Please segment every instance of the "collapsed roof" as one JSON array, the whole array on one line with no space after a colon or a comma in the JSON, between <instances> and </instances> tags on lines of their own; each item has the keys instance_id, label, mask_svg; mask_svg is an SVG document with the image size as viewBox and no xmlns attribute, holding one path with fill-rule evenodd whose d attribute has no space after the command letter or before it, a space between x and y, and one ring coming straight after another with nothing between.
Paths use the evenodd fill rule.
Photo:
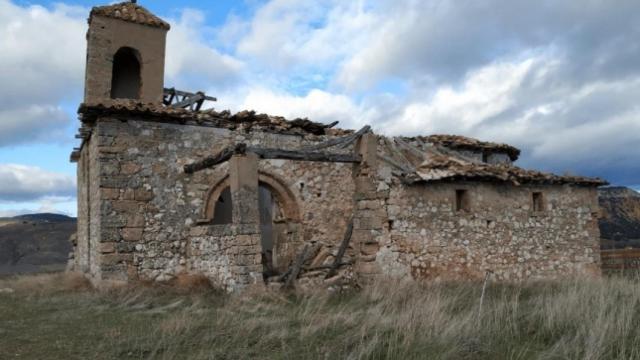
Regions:
<instances>
[{"instance_id":1,"label":"collapsed roof","mask_svg":"<svg viewBox=\"0 0 640 360\"><path fill-rule=\"evenodd\" d=\"M432 135L415 137L379 137L378 156L396 168L403 181L409 184L439 181L480 181L507 182L515 185L526 184L571 184L589 186L599 186L608 184L603 179L568 175L563 176L520 168L511 164L490 164L464 155L460 150L507 154L512 161L517 160L520 150L510 145L487 142L467 137L451 135ZM84 125L95 122L101 116L111 116L125 118L133 117L153 121L227 128L233 130L242 129L248 131L254 129L262 131L301 135L323 135L327 134L353 136L353 130L333 129L337 122L328 125L301 118L288 120L283 117L264 114L258 114L254 111L243 111L233 114L229 110L219 111L211 109L193 111L189 109L153 103L142 103L136 100L124 99L114 99L90 104L84 103L79 107L80 118Z\"/></svg>"},{"instance_id":2,"label":"collapsed roof","mask_svg":"<svg viewBox=\"0 0 640 360\"><path fill-rule=\"evenodd\" d=\"M409 184L442 181L476 181L507 182L515 185L526 184L569 184L589 186L599 186L608 184L604 179L569 175L562 176L533 170L524 169L507 163L491 164L467 157L455 150L475 148L477 150L484 148L511 150L508 148L519 150L505 144L495 144L464 137L447 135L408 138L404 137L383 138L379 156L402 172L403 181Z\"/></svg>"},{"instance_id":3,"label":"collapsed roof","mask_svg":"<svg viewBox=\"0 0 640 360\"><path fill-rule=\"evenodd\" d=\"M450 135L436 134L438 135L420 136L408 139L416 140L417 139L429 143L441 145L450 149L461 150L465 150L485 152L494 152L507 154L512 161L516 161L520 154L520 150L517 148L507 144L481 141L476 139L457 135Z\"/></svg>"},{"instance_id":4,"label":"collapsed roof","mask_svg":"<svg viewBox=\"0 0 640 360\"><path fill-rule=\"evenodd\" d=\"M218 111L211 109L195 111L179 107L165 106L159 103L142 103L136 100L126 99L112 99L90 104L84 103L80 105L78 111L81 116L80 120L84 123L91 123L101 116L130 116L141 117L149 120L161 122L169 122L227 128L234 130L241 128L247 130L255 128L266 131L300 135L310 134L319 135L324 135L329 129L332 134L350 133L350 130L330 129L338 123L326 124L311 121L306 118L297 118L289 121L283 117L264 114L258 114L254 111L245 110L233 114L228 110Z\"/></svg>"}]
</instances>

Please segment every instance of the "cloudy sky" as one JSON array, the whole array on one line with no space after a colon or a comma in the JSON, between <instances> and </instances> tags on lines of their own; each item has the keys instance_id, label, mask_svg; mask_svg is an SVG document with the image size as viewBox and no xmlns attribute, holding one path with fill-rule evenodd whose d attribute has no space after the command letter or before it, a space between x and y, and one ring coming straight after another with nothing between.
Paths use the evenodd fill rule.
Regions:
<instances>
[{"instance_id":1,"label":"cloudy sky","mask_svg":"<svg viewBox=\"0 0 640 360\"><path fill-rule=\"evenodd\" d=\"M399 134L453 133L512 144L524 150L519 165L548 171L604 177L613 184L640 188L640 20L640 2L633 0L499 0L379 0L163 1L139 0L140 4L172 23L168 38L165 85L188 90L202 90L219 98L216 109L250 109L290 117L300 116L323 122L339 121L344 128L371 124L378 133ZM0 216L35 211L52 211L75 215L75 165L68 162L70 150L78 144L73 136L78 124L75 114L83 89L86 20L90 7L101 3L70 0L66 2L0 0Z\"/></svg>"}]
</instances>

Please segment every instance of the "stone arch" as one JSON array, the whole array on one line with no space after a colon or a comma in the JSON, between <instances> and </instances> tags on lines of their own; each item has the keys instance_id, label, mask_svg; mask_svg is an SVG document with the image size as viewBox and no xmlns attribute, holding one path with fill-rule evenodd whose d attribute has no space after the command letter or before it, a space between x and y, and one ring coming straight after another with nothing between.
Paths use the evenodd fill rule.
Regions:
<instances>
[{"instance_id":1,"label":"stone arch","mask_svg":"<svg viewBox=\"0 0 640 360\"><path fill-rule=\"evenodd\" d=\"M142 60L139 51L130 47L120 47L113 56L112 75L110 97L113 99L123 98L128 99L139 99L142 85L141 74Z\"/></svg>"},{"instance_id":2,"label":"stone arch","mask_svg":"<svg viewBox=\"0 0 640 360\"><path fill-rule=\"evenodd\" d=\"M301 222L301 216L298 204L295 195L283 181L277 177L264 171L259 171L258 176L259 183L267 187L275 196L281 207L281 210L285 219L294 222Z\"/></svg>"},{"instance_id":3,"label":"stone arch","mask_svg":"<svg viewBox=\"0 0 640 360\"><path fill-rule=\"evenodd\" d=\"M284 181L273 175L263 171L259 171L258 176L259 183L267 187L275 196L281 208L282 213L286 220L296 223L301 222L301 213L294 193L289 188ZM224 190L230 186L229 175L227 174L217 180L211 188L207 192L202 213L203 220L212 221L215 215L215 206L216 202Z\"/></svg>"},{"instance_id":4,"label":"stone arch","mask_svg":"<svg viewBox=\"0 0 640 360\"><path fill-rule=\"evenodd\" d=\"M202 214L202 218L207 221L213 221L215 214L215 205L218 199L224 190L230 186L229 179L229 175L226 175L221 178L217 180L214 184L207 192L205 199L205 205Z\"/></svg>"}]
</instances>

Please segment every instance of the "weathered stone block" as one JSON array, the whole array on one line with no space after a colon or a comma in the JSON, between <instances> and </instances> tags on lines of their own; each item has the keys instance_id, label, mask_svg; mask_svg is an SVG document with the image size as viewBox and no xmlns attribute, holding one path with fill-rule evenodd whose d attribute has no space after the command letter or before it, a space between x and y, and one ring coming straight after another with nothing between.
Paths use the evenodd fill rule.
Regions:
<instances>
[{"instance_id":1,"label":"weathered stone block","mask_svg":"<svg viewBox=\"0 0 640 360\"><path fill-rule=\"evenodd\" d=\"M139 214L132 214L127 217L126 226L129 227L143 227L145 224L145 219L143 214L137 213Z\"/></svg>"},{"instance_id":2,"label":"weathered stone block","mask_svg":"<svg viewBox=\"0 0 640 360\"><path fill-rule=\"evenodd\" d=\"M131 253L135 251L136 245L135 243L129 242L118 242L115 247L118 253Z\"/></svg>"},{"instance_id":3,"label":"weathered stone block","mask_svg":"<svg viewBox=\"0 0 640 360\"><path fill-rule=\"evenodd\" d=\"M379 249L379 245L377 244L362 244L360 248L361 252L361 254L366 255L373 255L377 253Z\"/></svg>"},{"instance_id":4,"label":"weathered stone block","mask_svg":"<svg viewBox=\"0 0 640 360\"><path fill-rule=\"evenodd\" d=\"M120 254L114 253L116 254L104 254L100 257L102 265L107 266L108 266L125 263L132 263L133 259L133 255L131 254Z\"/></svg>"},{"instance_id":5,"label":"weathered stone block","mask_svg":"<svg viewBox=\"0 0 640 360\"><path fill-rule=\"evenodd\" d=\"M115 200L119 198L120 193L120 189L116 188L101 188L100 190L102 199L113 200Z\"/></svg>"},{"instance_id":6,"label":"weathered stone block","mask_svg":"<svg viewBox=\"0 0 640 360\"><path fill-rule=\"evenodd\" d=\"M128 241L138 241L142 240L143 228L132 228L126 227L128 228L122 228L121 233L123 240Z\"/></svg>"},{"instance_id":7,"label":"weathered stone block","mask_svg":"<svg viewBox=\"0 0 640 360\"><path fill-rule=\"evenodd\" d=\"M100 253L107 254L112 253L116 251L116 243L112 242L102 242L98 244L98 248L100 252Z\"/></svg>"},{"instance_id":8,"label":"weathered stone block","mask_svg":"<svg viewBox=\"0 0 640 360\"><path fill-rule=\"evenodd\" d=\"M142 201L148 201L153 199L154 197L153 191L149 190L141 189L136 189L135 192L135 200Z\"/></svg>"},{"instance_id":9,"label":"weathered stone block","mask_svg":"<svg viewBox=\"0 0 640 360\"><path fill-rule=\"evenodd\" d=\"M127 213L136 213L140 211L141 207L142 204L138 201L132 200L118 200L116 201L112 201L112 206L115 211Z\"/></svg>"},{"instance_id":10,"label":"weathered stone block","mask_svg":"<svg viewBox=\"0 0 640 360\"><path fill-rule=\"evenodd\" d=\"M133 162L126 162L122 164L120 169L120 173L126 175L132 175L138 173L142 167L138 164Z\"/></svg>"}]
</instances>

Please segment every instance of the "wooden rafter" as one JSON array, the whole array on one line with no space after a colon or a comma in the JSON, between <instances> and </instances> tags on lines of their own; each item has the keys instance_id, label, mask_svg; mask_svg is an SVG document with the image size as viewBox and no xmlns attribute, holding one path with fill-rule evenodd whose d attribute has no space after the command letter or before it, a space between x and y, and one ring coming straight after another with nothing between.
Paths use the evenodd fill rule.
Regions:
<instances>
[{"instance_id":1,"label":"wooden rafter","mask_svg":"<svg viewBox=\"0 0 640 360\"><path fill-rule=\"evenodd\" d=\"M287 150L270 148L254 147L248 147L244 142L236 145L227 147L215 155L207 157L199 161L184 166L185 173L193 173L197 171L212 167L227 161L235 154L255 153L260 159L281 159L303 161L330 162L353 163L359 163L362 159L361 155L353 154L345 154L299 150Z\"/></svg>"},{"instance_id":2,"label":"wooden rafter","mask_svg":"<svg viewBox=\"0 0 640 360\"><path fill-rule=\"evenodd\" d=\"M199 111L201 108L205 100L210 101L218 101L215 97L208 96L202 92L198 92L194 93L178 90L174 88L164 88L163 95L163 104L166 106L178 108L188 108L193 111Z\"/></svg>"}]
</instances>

